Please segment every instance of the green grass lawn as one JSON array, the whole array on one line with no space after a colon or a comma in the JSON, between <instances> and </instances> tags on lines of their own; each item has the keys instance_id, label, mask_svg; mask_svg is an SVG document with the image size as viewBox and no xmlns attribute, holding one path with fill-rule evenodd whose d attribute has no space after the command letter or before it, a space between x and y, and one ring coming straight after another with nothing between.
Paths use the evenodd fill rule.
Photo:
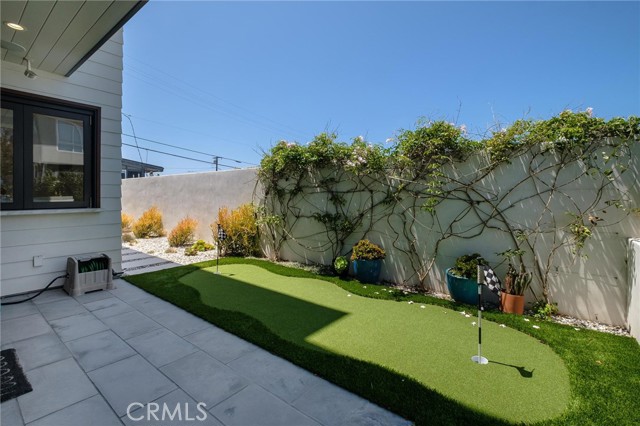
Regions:
<instances>
[{"instance_id":1,"label":"green grass lawn","mask_svg":"<svg viewBox=\"0 0 640 426\"><path fill-rule=\"evenodd\" d=\"M290 360L420 424L510 424L517 423L568 424L631 424L638 418L638 410L632 401L639 388L640 350L635 340L546 323L538 323L538 330L521 317L492 313L486 315L496 322L483 322L484 354L491 362L486 366L475 365L469 358L477 351L477 316L467 317L449 308L462 309L453 304L424 296L406 295L373 285L363 286L356 281L320 276L258 260L223 259L220 276L213 273L211 262L129 277L129 281L285 358ZM500 328L498 321L509 326Z\"/></svg>"}]
</instances>

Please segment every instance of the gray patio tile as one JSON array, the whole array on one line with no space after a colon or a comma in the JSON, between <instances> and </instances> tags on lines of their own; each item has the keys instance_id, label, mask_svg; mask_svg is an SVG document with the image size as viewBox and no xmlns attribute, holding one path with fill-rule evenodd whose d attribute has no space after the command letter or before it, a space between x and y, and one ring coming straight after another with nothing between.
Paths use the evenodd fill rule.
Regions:
<instances>
[{"instance_id":1,"label":"gray patio tile","mask_svg":"<svg viewBox=\"0 0 640 426\"><path fill-rule=\"evenodd\" d=\"M160 368L160 370L197 401L206 403L208 407L212 407L244 388L249 383L247 379L239 375L226 366L203 352L199 351Z\"/></svg>"},{"instance_id":2,"label":"gray patio tile","mask_svg":"<svg viewBox=\"0 0 640 426\"><path fill-rule=\"evenodd\" d=\"M108 291L104 290L95 291L74 297L79 303L84 304L115 297L115 296Z\"/></svg>"},{"instance_id":3,"label":"gray patio tile","mask_svg":"<svg viewBox=\"0 0 640 426\"><path fill-rule=\"evenodd\" d=\"M139 299L130 302L130 305L139 311L151 317L158 315L170 310L176 309L176 306L170 303L156 297L147 297L149 298Z\"/></svg>"},{"instance_id":4,"label":"gray patio tile","mask_svg":"<svg viewBox=\"0 0 640 426\"><path fill-rule=\"evenodd\" d=\"M264 350L258 350L245 355L238 359L228 364L234 370L273 393L287 402L291 402L301 396L305 391L319 383L322 379L295 365Z\"/></svg>"},{"instance_id":5,"label":"gray patio tile","mask_svg":"<svg viewBox=\"0 0 640 426\"><path fill-rule=\"evenodd\" d=\"M101 319L127 312L133 311L134 308L120 299L115 297L110 298L92 302L85 304L85 307L91 311L97 317Z\"/></svg>"},{"instance_id":6,"label":"gray patio tile","mask_svg":"<svg viewBox=\"0 0 640 426\"><path fill-rule=\"evenodd\" d=\"M150 294L122 280L116 280L114 283L116 284L117 288L110 290L108 290L110 293L128 303L134 300L145 298L151 296Z\"/></svg>"},{"instance_id":7,"label":"gray patio tile","mask_svg":"<svg viewBox=\"0 0 640 426\"><path fill-rule=\"evenodd\" d=\"M39 313L37 306L30 301L19 304L13 305L8 305L0 307L0 317L2 321L22 317Z\"/></svg>"},{"instance_id":8,"label":"gray patio tile","mask_svg":"<svg viewBox=\"0 0 640 426\"><path fill-rule=\"evenodd\" d=\"M168 269L176 267L181 266L180 264L172 262L164 263L135 270L129 270L125 273L128 275L134 275Z\"/></svg>"},{"instance_id":9,"label":"gray patio tile","mask_svg":"<svg viewBox=\"0 0 640 426\"><path fill-rule=\"evenodd\" d=\"M184 338L194 344L223 363L228 363L246 354L257 350L258 348L254 345L249 343L242 339L216 327L212 326L200 331L187 336Z\"/></svg>"},{"instance_id":10,"label":"gray patio tile","mask_svg":"<svg viewBox=\"0 0 640 426\"><path fill-rule=\"evenodd\" d=\"M287 404L267 391L256 385L250 385L209 411L228 426L269 426L292 425L300 426L307 425L320 425L319 423Z\"/></svg>"},{"instance_id":11,"label":"gray patio tile","mask_svg":"<svg viewBox=\"0 0 640 426\"><path fill-rule=\"evenodd\" d=\"M60 337L63 342L66 342L107 330L107 328L101 321L95 318L92 314L87 312L82 314L75 315L51 321L49 322L53 328Z\"/></svg>"},{"instance_id":12,"label":"gray patio tile","mask_svg":"<svg viewBox=\"0 0 640 426\"><path fill-rule=\"evenodd\" d=\"M5 344L26 339L51 332L51 328L40 313L3 321L0 326L2 333L2 342Z\"/></svg>"},{"instance_id":13,"label":"gray patio tile","mask_svg":"<svg viewBox=\"0 0 640 426\"><path fill-rule=\"evenodd\" d=\"M129 339L127 342L131 346L150 362L157 367L165 365L185 356L198 351L198 348L164 328L161 328Z\"/></svg>"},{"instance_id":14,"label":"gray patio tile","mask_svg":"<svg viewBox=\"0 0 640 426\"><path fill-rule=\"evenodd\" d=\"M37 305L65 299L70 297L63 289L59 288L59 289L48 290L44 292L40 295L33 299L32 302ZM65 282L61 279L62 280L57 281L62 284Z\"/></svg>"},{"instance_id":15,"label":"gray patio tile","mask_svg":"<svg viewBox=\"0 0 640 426\"><path fill-rule=\"evenodd\" d=\"M84 426L121 426L122 424L111 408L99 394L72 405L29 424L29 426L70 426L82 424Z\"/></svg>"},{"instance_id":16,"label":"gray patio tile","mask_svg":"<svg viewBox=\"0 0 640 426\"><path fill-rule=\"evenodd\" d=\"M2 349L11 348L15 348L22 367L26 371L68 358L72 357L71 353L54 332L51 331L47 333L27 339L2 345Z\"/></svg>"},{"instance_id":17,"label":"gray patio tile","mask_svg":"<svg viewBox=\"0 0 640 426\"><path fill-rule=\"evenodd\" d=\"M364 408L368 401L326 381L323 380L312 388L291 404L304 413L326 425L336 425L351 417L356 413Z\"/></svg>"},{"instance_id":18,"label":"gray patio tile","mask_svg":"<svg viewBox=\"0 0 640 426\"><path fill-rule=\"evenodd\" d=\"M25 423L28 423L97 394L96 389L73 359L69 358L27 372L27 377L32 386L33 391L18 397L18 401Z\"/></svg>"},{"instance_id":19,"label":"gray patio tile","mask_svg":"<svg viewBox=\"0 0 640 426\"><path fill-rule=\"evenodd\" d=\"M4 425L19 426L25 426L20 411L20 409L16 398L3 402L0 406L0 424Z\"/></svg>"},{"instance_id":20,"label":"gray patio tile","mask_svg":"<svg viewBox=\"0 0 640 426\"><path fill-rule=\"evenodd\" d=\"M112 329L118 335L125 340L138 335L146 333L155 329L160 328L159 324L140 313L136 311L129 312L109 317L103 319L104 323Z\"/></svg>"},{"instance_id":21,"label":"gray patio tile","mask_svg":"<svg viewBox=\"0 0 640 426\"><path fill-rule=\"evenodd\" d=\"M175 385L139 355L131 357L106 366L88 373L89 377L95 384L119 417L124 416L129 405L133 403L146 404L176 389Z\"/></svg>"},{"instance_id":22,"label":"gray patio tile","mask_svg":"<svg viewBox=\"0 0 640 426\"><path fill-rule=\"evenodd\" d=\"M180 389L177 389L172 392L152 402L149 408L153 410L158 406L158 411L154 415L148 415L146 406L138 409L123 417L122 420L126 426L144 425L163 426L174 426L178 424L196 424L199 426L224 426L212 415L205 410L210 407L202 406L198 410L198 403ZM166 406L169 411L162 417L162 410ZM172 421L170 416L174 416Z\"/></svg>"},{"instance_id":23,"label":"gray patio tile","mask_svg":"<svg viewBox=\"0 0 640 426\"><path fill-rule=\"evenodd\" d=\"M351 413L348 417L344 418L341 422L335 424L337 426L411 426L413 423L404 419L401 417L372 403L368 402L365 405Z\"/></svg>"},{"instance_id":24,"label":"gray patio tile","mask_svg":"<svg viewBox=\"0 0 640 426\"><path fill-rule=\"evenodd\" d=\"M120 338L110 330L102 332L68 342L67 345L82 368L86 371L91 371L120 360L133 356L137 353Z\"/></svg>"},{"instance_id":25,"label":"gray patio tile","mask_svg":"<svg viewBox=\"0 0 640 426\"><path fill-rule=\"evenodd\" d=\"M175 306L173 308L159 313L150 315L150 317L173 332L182 337L196 332L202 330L211 326L211 324Z\"/></svg>"},{"instance_id":26,"label":"gray patio tile","mask_svg":"<svg viewBox=\"0 0 640 426\"><path fill-rule=\"evenodd\" d=\"M46 320L50 321L70 316L87 312L87 311L81 304L71 297L67 297L67 298L57 301L38 305L38 308Z\"/></svg>"}]
</instances>

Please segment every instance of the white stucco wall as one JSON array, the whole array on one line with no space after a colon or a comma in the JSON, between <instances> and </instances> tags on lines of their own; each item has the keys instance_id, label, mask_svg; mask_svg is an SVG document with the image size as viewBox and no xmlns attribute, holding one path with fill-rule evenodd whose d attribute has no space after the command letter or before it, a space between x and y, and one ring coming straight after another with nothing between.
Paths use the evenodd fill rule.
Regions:
<instances>
[{"instance_id":1,"label":"white stucco wall","mask_svg":"<svg viewBox=\"0 0 640 426\"><path fill-rule=\"evenodd\" d=\"M634 214L613 225L598 228L593 237L588 240L585 250L589 257L573 262L567 252L557 263L557 269L552 275L551 292L553 301L558 302L561 312L581 318L597 320L612 324L629 325L637 336L640 332L640 267L636 266L633 280L626 266L633 261L628 255L628 238L640 235L640 215ZM210 224L215 220L218 209L223 206L234 208L244 203L260 201L261 192L254 193L256 186L256 170L240 170L130 179L123 180L122 189L122 208L124 212L137 217L152 205L157 205L163 213L165 227L168 232L182 218L189 215L199 221L198 237L211 242ZM503 250L503 236L493 234L464 241L456 240L447 241L442 247L432 272L428 278L430 286L446 293L443 270L452 265L456 257L465 253L480 252L494 265L501 260L495 253ZM303 220L297 222L290 236L301 240L285 244L280 254L283 259L327 264L332 260L329 252L312 249L326 244L320 225L313 219ZM387 221L378 222L368 237L386 247L388 255L384 262L383 279L395 282L403 281L410 272L403 255L393 248L394 233L389 230ZM319 209L327 205L326 195L320 193L305 197L305 205L298 206L307 209L314 205ZM429 230L418 226L418 234L423 243L429 239ZM632 195L638 197L638 183L629 175ZM640 265L640 242L634 265ZM522 218L523 210L517 210L513 212ZM563 220L567 220L562 210L558 216ZM608 218L613 222L616 214L612 212ZM426 217L419 217L420 223L426 223ZM575 191L589 190L578 186ZM366 218L375 222L378 218ZM355 240L346 243L355 244ZM351 183L345 182L347 188Z\"/></svg>"},{"instance_id":2,"label":"white stucco wall","mask_svg":"<svg viewBox=\"0 0 640 426\"><path fill-rule=\"evenodd\" d=\"M23 65L1 61L1 87L44 96L101 107L101 142L100 209L16 211L0 211L0 296L25 292L42 288L53 278L66 272L66 257L91 253L105 253L113 259L113 268L121 271L120 201L121 131L123 34L121 29L71 76L65 77L37 70L38 78L34 80L25 78ZM44 265L37 267L33 266L33 256L44 256ZM56 285L63 284L61 279Z\"/></svg>"},{"instance_id":3,"label":"white stucco wall","mask_svg":"<svg viewBox=\"0 0 640 426\"><path fill-rule=\"evenodd\" d=\"M629 289L627 326L631 333L638 341L640 344L640 238L629 239L628 267L629 265Z\"/></svg>"},{"instance_id":4,"label":"white stucco wall","mask_svg":"<svg viewBox=\"0 0 640 426\"><path fill-rule=\"evenodd\" d=\"M242 204L251 202L256 188L256 170L252 169L236 170L150 177L127 179L122 180L122 212L130 215L137 219L142 213L153 205L157 206L163 215L163 223L167 234L183 218L188 215L198 221L197 238L212 241L210 226L216 220L218 209L225 206L232 209Z\"/></svg>"}]
</instances>

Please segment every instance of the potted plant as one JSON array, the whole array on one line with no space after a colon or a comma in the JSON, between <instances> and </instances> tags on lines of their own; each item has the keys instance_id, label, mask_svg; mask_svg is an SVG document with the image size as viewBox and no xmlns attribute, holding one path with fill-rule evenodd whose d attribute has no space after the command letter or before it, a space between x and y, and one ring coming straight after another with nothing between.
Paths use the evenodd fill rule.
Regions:
<instances>
[{"instance_id":1,"label":"potted plant","mask_svg":"<svg viewBox=\"0 0 640 426\"><path fill-rule=\"evenodd\" d=\"M346 256L339 256L334 260L333 265L334 269L337 275L341 276L345 276L348 272L349 264Z\"/></svg>"},{"instance_id":2,"label":"potted plant","mask_svg":"<svg viewBox=\"0 0 640 426\"><path fill-rule=\"evenodd\" d=\"M501 310L506 313L513 313L523 315L525 300L524 294L531 284L532 280L532 276L531 272L527 272L523 264L521 262L519 272L510 262L504 282L504 288L501 293Z\"/></svg>"},{"instance_id":3,"label":"potted plant","mask_svg":"<svg viewBox=\"0 0 640 426\"><path fill-rule=\"evenodd\" d=\"M506 313L513 313L522 315L524 311L525 299L524 294L530 287L532 280L532 273L526 271L522 257L525 252L519 249L510 249L498 254L503 256L509 262L507 271L500 296L500 300L501 310ZM514 258L518 258L519 268L514 267Z\"/></svg>"},{"instance_id":4,"label":"potted plant","mask_svg":"<svg viewBox=\"0 0 640 426\"><path fill-rule=\"evenodd\" d=\"M351 258L353 266L354 274L359 281L367 283L373 283L377 282L380 274L382 261L386 256L385 252L382 248L366 239L361 240L354 246Z\"/></svg>"},{"instance_id":5,"label":"potted plant","mask_svg":"<svg viewBox=\"0 0 640 426\"><path fill-rule=\"evenodd\" d=\"M460 256L456 259L455 266L446 270L446 280L449 293L454 301L473 305L477 304L478 297L477 268L479 264L486 264L485 259L477 253Z\"/></svg>"}]
</instances>

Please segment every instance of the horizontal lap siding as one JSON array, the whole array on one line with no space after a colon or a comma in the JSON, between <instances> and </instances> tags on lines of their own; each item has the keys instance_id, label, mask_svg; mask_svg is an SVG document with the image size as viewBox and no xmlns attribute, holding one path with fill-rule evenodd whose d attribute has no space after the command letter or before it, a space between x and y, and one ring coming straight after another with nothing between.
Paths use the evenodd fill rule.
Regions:
<instances>
[{"instance_id":1,"label":"horizontal lap siding","mask_svg":"<svg viewBox=\"0 0 640 426\"><path fill-rule=\"evenodd\" d=\"M120 30L69 78L37 70L39 78L33 81L24 77L24 66L2 61L2 87L29 93L101 107L101 202L98 211L49 212L42 214L32 212L3 214L0 219L0 296L40 289L55 277L66 272L66 257L96 253L107 253L113 260L113 269L121 271L120 200L122 76L122 35ZM33 267L33 256L44 255L44 266ZM60 280L54 285L62 285L64 280Z\"/></svg>"}]
</instances>

